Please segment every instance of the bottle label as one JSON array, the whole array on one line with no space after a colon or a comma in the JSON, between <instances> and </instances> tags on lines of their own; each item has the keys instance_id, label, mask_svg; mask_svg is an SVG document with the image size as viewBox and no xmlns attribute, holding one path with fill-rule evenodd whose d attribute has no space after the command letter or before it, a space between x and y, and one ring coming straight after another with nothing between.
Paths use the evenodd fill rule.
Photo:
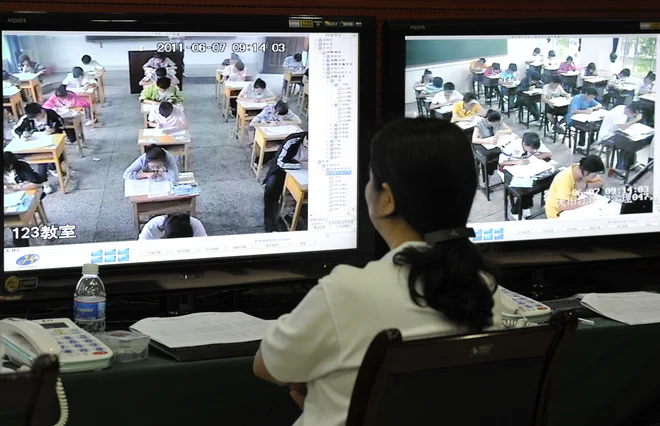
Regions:
<instances>
[{"instance_id":1,"label":"bottle label","mask_svg":"<svg viewBox=\"0 0 660 426\"><path fill-rule=\"evenodd\" d=\"M105 318L105 311L106 303L105 301L93 302L84 302L74 301L74 320L96 320Z\"/></svg>"}]
</instances>

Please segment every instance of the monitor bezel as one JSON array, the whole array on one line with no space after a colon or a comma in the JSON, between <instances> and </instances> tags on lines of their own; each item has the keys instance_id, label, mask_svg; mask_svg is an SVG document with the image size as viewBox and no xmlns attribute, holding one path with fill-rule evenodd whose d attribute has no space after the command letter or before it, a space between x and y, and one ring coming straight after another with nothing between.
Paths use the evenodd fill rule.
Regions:
<instances>
[{"instance_id":1,"label":"monitor bezel","mask_svg":"<svg viewBox=\"0 0 660 426\"><path fill-rule=\"evenodd\" d=\"M385 20L382 27L381 114L380 118L383 125L390 121L405 115L405 86L406 36L478 35L474 29L478 28L478 33L486 35L545 35L557 33L557 28L569 28L568 33L589 35L608 34L603 28L616 28L618 34L660 34L658 30L642 30L639 24L650 20L641 19L595 19L589 20L567 19L477 19L446 19ZM641 249L645 247L656 247L660 245L660 232L591 236L579 236L567 238L545 238L541 240L524 240L481 243L477 244L481 251L495 253L503 251L514 252L533 250L544 251L550 250L559 251L588 246L629 247L634 244Z\"/></svg>"},{"instance_id":2,"label":"monitor bezel","mask_svg":"<svg viewBox=\"0 0 660 426\"><path fill-rule=\"evenodd\" d=\"M370 142L375 130L376 116L376 53L372 46L376 46L377 28L375 17L363 16L306 16L283 14L273 15L223 14L190 14L100 13L1 12L0 17L4 31L84 31L137 32L228 32L265 34L271 32L308 34L330 32L358 33L359 58L358 69L358 153L358 225L356 233L357 248L349 249L248 256L172 261L143 262L120 265L103 265L102 271L106 275L120 276L127 275L147 275L151 272L166 269L175 273L184 270L188 273L212 269L257 268L263 265L272 269L274 266L289 270L301 268L307 271L324 265L342 263L365 263L374 258L375 231L369 219L365 201L362 194L368 180L368 162ZM14 276L62 277L80 274L80 267L4 271L4 278ZM329 21L333 26L321 25L310 28L303 28L292 26L289 19L298 20ZM360 21L360 25L334 26L338 22L354 23Z\"/></svg>"}]
</instances>

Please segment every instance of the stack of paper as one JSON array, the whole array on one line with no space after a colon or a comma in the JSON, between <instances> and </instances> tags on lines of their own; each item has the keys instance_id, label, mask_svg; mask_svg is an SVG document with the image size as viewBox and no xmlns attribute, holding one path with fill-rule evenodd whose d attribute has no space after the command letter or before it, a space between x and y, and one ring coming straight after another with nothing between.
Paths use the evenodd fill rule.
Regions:
<instances>
[{"instance_id":1,"label":"stack of paper","mask_svg":"<svg viewBox=\"0 0 660 426\"><path fill-rule=\"evenodd\" d=\"M531 177L526 177L514 176L511 181L509 185L510 187L519 188L533 188L535 179Z\"/></svg>"},{"instance_id":2,"label":"stack of paper","mask_svg":"<svg viewBox=\"0 0 660 426\"><path fill-rule=\"evenodd\" d=\"M529 157L529 164L523 165L506 166L505 168L511 175L515 177L519 177L528 178L536 176L553 168L553 166L546 162L535 157Z\"/></svg>"},{"instance_id":3,"label":"stack of paper","mask_svg":"<svg viewBox=\"0 0 660 426\"><path fill-rule=\"evenodd\" d=\"M660 323L660 294L647 292L629 292L625 293L597 294L596 293L588 294L584 297L581 303L588 308L606 317L626 324L633 325L656 323Z\"/></svg>"},{"instance_id":4,"label":"stack of paper","mask_svg":"<svg viewBox=\"0 0 660 426\"><path fill-rule=\"evenodd\" d=\"M275 126L267 126L261 127L264 133L269 136L276 136L287 135L295 133L300 132L300 128L296 126L292 125L279 125Z\"/></svg>"},{"instance_id":5,"label":"stack of paper","mask_svg":"<svg viewBox=\"0 0 660 426\"><path fill-rule=\"evenodd\" d=\"M623 130L623 134L624 132L628 138L634 141L638 141L646 138L654 134L654 128L645 125L640 123L636 123L632 125L632 126L625 130Z\"/></svg>"},{"instance_id":6,"label":"stack of paper","mask_svg":"<svg viewBox=\"0 0 660 426\"><path fill-rule=\"evenodd\" d=\"M4 208L10 208L22 204L23 198L27 192L24 191L18 191L16 192L4 193Z\"/></svg>"},{"instance_id":7,"label":"stack of paper","mask_svg":"<svg viewBox=\"0 0 660 426\"><path fill-rule=\"evenodd\" d=\"M482 146L487 149L492 149L504 147L506 145L517 140L520 142L521 138L514 134L509 134L507 135L501 135L498 139L497 143L495 143L483 144Z\"/></svg>"},{"instance_id":8,"label":"stack of paper","mask_svg":"<svg viewBox=\"0 0 660 426\"><path fill-rule=\"evenodd\" d=\"M4 149L4 151L10 151L8 152L18 153L22 151L35 150L41 148L51 148L54 144L54 140L53 135L46 134L45 132L37 132L32 135L28 140L17 139L13 139Z\"/></svg>"},{"instance_id":9,"label":"stack of paper","mask_svg":"<svg viewBox=\"0 0 660 426\"><path fill-rule=\"evenodd\" d=\"M571 103L571 99L563 97L559 97L549 100L549 102L553 108L557 108L567 106Z\"/></svg>"},{"instance_id":10,"label":"stack of paper","mask_svg":"<svg viewBox=\"0 0 660 426\"><path fill-rule=\"evenodd\" d=\"M134 324L131 329L149 336L152 340L169 348L176 348L193 347L218 344L226 344L258 341L262 339L272 322L257 318L241 312L224 312L222 313L200 313L168 318L146 318Z\"/></svg>"},{"instance_id":11,"label":"stack of paper","mask_svg":"<svg viewBox=\"0 0 660 426\"><path fill-rule=\"evenodd\" d=\"M183 172L179 174L178 181L176 181L180 184L192 184L196 182L196 180L193 172Z\"/></svg>"}]
</instances>

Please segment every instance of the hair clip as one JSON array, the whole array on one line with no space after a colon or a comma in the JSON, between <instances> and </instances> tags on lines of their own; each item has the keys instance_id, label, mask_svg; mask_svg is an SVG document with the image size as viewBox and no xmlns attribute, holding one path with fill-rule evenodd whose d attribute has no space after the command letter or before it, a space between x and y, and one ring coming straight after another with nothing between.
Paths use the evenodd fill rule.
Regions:
<instances>
[{"instance_id":1,"label":"hair clip","mask_svg":"<svg viewBox=\"0 0 660 426\"><path fill-rule=\"evenodd\" d=\"M455 228L453 229L449 229L441 230L425 234L424 239L428 244L433 245L442 242L453 240L472 238L476 236L473 228Z\"/></svg>"}]
</instances>

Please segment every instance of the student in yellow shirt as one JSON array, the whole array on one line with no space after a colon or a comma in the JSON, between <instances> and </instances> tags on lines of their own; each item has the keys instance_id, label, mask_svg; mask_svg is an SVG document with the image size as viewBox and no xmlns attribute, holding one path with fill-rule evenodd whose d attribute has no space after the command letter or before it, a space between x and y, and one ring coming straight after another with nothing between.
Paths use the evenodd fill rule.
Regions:
<instances>
[{"instance_id":1,"label":"student in yellow shirt","mask_svg":"<svg viewBox=\"0 0 660 426\"><path fill-rule=\"evenodd\" d=\"M477 60L470 63L470 73L468 77L469 90L473 90L474 86L474 82L477 82L481 87L484 72L485 72L487 68L486 63L486 58L481 58Z\"/></svg>"},{"instance_id":2,"label":"student in yellow shirt","mask_svg":"<svg viewBox=\"0 0 660 426\"><path fill-rule=\"evenodd\" d=\"M477 97L474 93L466 93L464 96L462 101L455 103L452 112L451 122L464 121L472 121L476 116L482 117L486 116L486 112L478 102Z\"/></svg>"},{"instance_id":3,"label":"student in yellow shirt","mask_svg":"<svg viewBox=\"0 0 660 426\"><path fill-rule=\"evenodd\" d=\"M545 209L547 218L556 218L560 215L562 211L575 209L593 202L593 197L589 196L595 191L603 187L604 183L599 174L603 173L605 168L601 159L598 156L592 155L581 159L578 164L573 164L556 175L550 187L545 205ZM588 195L582 199L578 199L581 194Z\"/></svg>"}]
</instances>

